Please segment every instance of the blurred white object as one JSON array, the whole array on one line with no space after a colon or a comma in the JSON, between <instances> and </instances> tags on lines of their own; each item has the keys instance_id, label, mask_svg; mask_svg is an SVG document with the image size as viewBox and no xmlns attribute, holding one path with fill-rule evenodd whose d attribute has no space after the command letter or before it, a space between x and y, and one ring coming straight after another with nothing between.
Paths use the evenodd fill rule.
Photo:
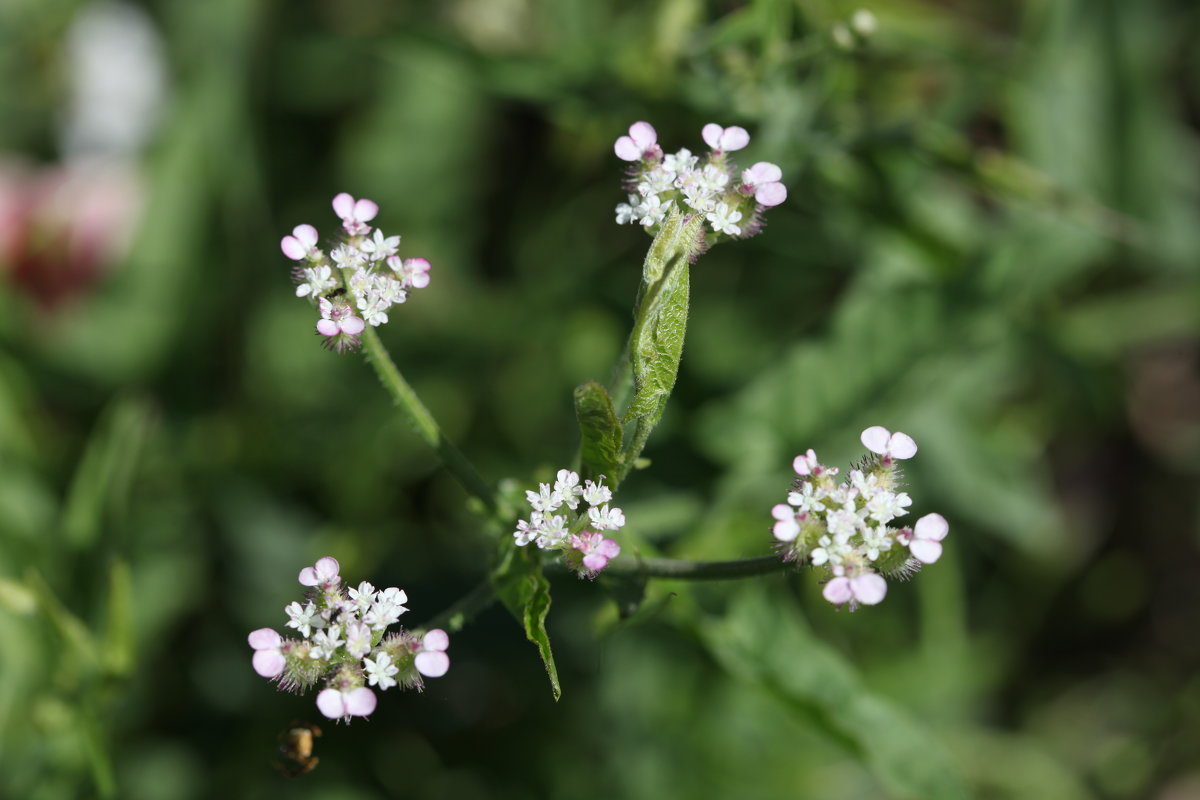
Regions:
<instances>
[{"instance_id":1,"label":"blurred white object","mask_svg":"<svg viewBox=\"0 0 1200 800\"><path fill-rule=\"evenodd\" d=\"M63 160L90 159L97 157L134 157L146 144L161 115L166 83L161 39L149 16L135 5L108 0L85 5L67 31L66 45L69 103L60 131Z\"/></svg>"}]
</instances>

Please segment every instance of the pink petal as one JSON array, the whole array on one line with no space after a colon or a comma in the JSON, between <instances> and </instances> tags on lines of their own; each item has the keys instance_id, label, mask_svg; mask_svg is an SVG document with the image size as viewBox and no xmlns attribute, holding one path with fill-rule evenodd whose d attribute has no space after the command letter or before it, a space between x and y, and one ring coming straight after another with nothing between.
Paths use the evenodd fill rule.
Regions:
<instances>
[{"instance_id":1,"label":"pink petal","mask_svg":"<svg viewBox=\"0 0 1200 800\"><path fill-rule=\"evenodd\" d=\"M800 530L800 526L793 520L782 520L774 524L772 532L775 538L780 541L787 542L795 540L799 534Z\"/></svg>"},{"instance_id":2,"label":"pink petal","mask_svg":"<svg viewBox=\"0 0 1200 800\"><path fill-rule=\"evenodd\" d=\"M886 581L876 573L865 573L850 579L851 588L856 599L861 603L867 605L875 605L883 600L887 591Z\"/></svg>"},{"instance_id":3,"label":"pink petal","mask_svg":"<svg viewBox=\"0 0 1200 800\"><path fill-rule=\"evenodd\" d=\"M755 191L755 198L758 203L767 207L773 207L778 205L785 201L787 196L787 189L782 183L776 182L761 184Z\"/></svg>"},{"instance_id":4,"label":"pink petal","mask_svg":"<svg viewBox=\"0 0 1200 800\"><path fill-rule=\"evenodd\" d=\"M430 281L430 277L427 271L415 272L410 279L411 285L415 288L423 288L429 285Z\"/></svg>"},{"instance_id":5,"label":"pink petal","mask_svg":"<svg viewBox=\"0 0 1200 800\"><path fill-rule=\"evenodd\" d=\"M913 457L916 453L918 448L914 440L906 434L898 432L891 436L888 445L888 450L891 457L898 459L908 459Z\"/></svg>"},{"instance_id":6,"label":"pink petal","mask_svg":"<svg viewBox=\"0 0 1200 800\"><path fill-rule=\"evenodd\" d=\"M806 455L801 455L794 458L793 465L794 470L797 474L806 476L811 474L810 462Z\"/></svg>"},{"instance_id":7,"label":"pink petal","mask_svg":"<svg viewBox=\"0 0 1200 800\"><path fill-rule=\"evenodd\" d=\"M598 553L605 556L610 559L619 555L620 551L620 547L618 543L611 539L604 539L596 549Z\"/></svg>"},{"instance_id":8,"label":"pink petal","mask_svg":"<svg viewBox=\"0 0 1200 800\"><path fill-rule=\"evenodd\" d=\"M914 533L917 538L932 541L941 541L948 533L948 523L942 515L936 513L932 513L919 518L914 527Z\"/></svg>"},{"instance_id":9,"label":"pink petal","mask_svg":"<svg viewBox=\"0 0 1200 800\"><path fill-rule=\"evenodd\" d=\"M620 159L632 162L641 160L642 155L642 151L630 136L622 136L617 139L614 145L614 152Z\"/></svg>"},{"instance_id":10,"label":"pink petal","mask_svg":"<svg viewBox=\"0 0 1200 800\"><path fill-rule=\"evenodd\" d=\"M275 631L269 628L261 628L251 632L248 636L248 642L251 647L256 650L261 650L273 648L278 648L282 642L281 636Z\"/></svg>"},{"instance_id":11,"label":"pink petal","mask_svg":"<svg viewBox=\"0 0 1200 800\"><path fill-rule=\"evenodd\" d=\"M293 230L293 236L307 247L313 247L317 242L319 237L316 229L312 225L304 224L296 226Z\"/></svg>"},{"instance_id":12,"label":"pink petal","mask_svg":"<svg viewBox=\"0 0 1200 800\"><path fill-rule=\"evenodd\" d=\"M319 583L319 579L315 570L313 567L306 567L299 572L298 581L305 586L314 586ZM317 329L325 335L329 336L337 333L336 324L329 320L320 320L317 325ZM333 333L326 333L322 328L322 323L327 323L333 327Z\"/></svg>"},{"instance_id":13,"label":"pink petal","mask_svg":"<svg viewBox=\"0 0 1200 800\"><path fill-rule=\"evenodd\" d=\"M609 560L606 556L598 553L591 553L584 557L582 563L587 569L596 572L602 570L606 567Z\"/></svg>"},{"instance_id":14,"label":"pink petal","mask_svg":"<svg viewBox=\"0 0 1200 800\"><path fill-rule=\"evenodd\" d=\"M329 319L320 319L316 324L316 328L318 332L327 337L331 337L337 335L340 330L337 323ZM316 577L315 571L310 567L304 569L300 574L300 581L303 585L310 586L316 585L319 581ZM305 574L311 575L311 579L306 583Z\"/></svg>"},{"instance_id":15,"label":"pink petal","mask_svg":"<svg viewBox=\"0 0 1200 800\"><path fill-rule=\"evenodd\" d=\"M861 442L870 451L881 455L886 454L891 434L887 429L880 426L873 426L864 430L860 437Z\"/></svg>"},{"instance_id":16,"label":"pink petal","mask_svg":"<svg viewBox=\"0 0 1200 800\"><path fill-rule=\"evenodd\" d=\"M340 321L340 330L347 334L356 335L362 332L365 327L365 322L358 316L352 315Z\"/></svg>"},{"instance_id":17,"label":"pink petal","mask_svg":"<svg viewBox=\"0 0 1200 800\"><path fill-rule=\"evenodd\" d=\"M843 577L835 577L826 583L822 593L825 599L831 603L838 605L846 603L854 596L851 588L850 579Z\"/></svg>"},{"instance_id":18,"label":"pink petal","mask_svg":"<svg viewBox=\"0 0 1200 800\"><path fill-rule=\"evenodd\" d=\"M355 200L349 193L339 193L333 200L332 205L334 210L338 217L344 220L350 219L354 212Z\"/></svg>"},{"instance_id":19,"label":"pink petal","mask_svg":"<svg viewBox=\"0 0 1200 800\"><path fill-rule=\"evenodd\" d=\"M290 259L298 261L303 260L306 255L306 250L303 244L294 236L286 236L282 238L280 245L283 254Z\"/></svg>"},{"instance_id":20,"label":"pink petal","mask_svg":"<svg viewBox=\"0 0 1200 800\"><path fill-rule=\"evenodd\" d=\"M366 222L375 218L378 213L378 207L376 203L367 199L359 199L354 206L354 218L362 222Z\"/></svg>"},{"instance_id":21,"label":"pink petal","mask_svg":"<svg viewBox=\"0 0 1200 800\"><path fill-rule=\"evenodd\" d=\"M657 137L656 130L648 123L644 121L639 121L630 126L629 131L629 135L642 152L657 143Z\"/></svg>"},{"instance_id":22,"label":"pink petal","mask_svg":"<svg viewBox=\"0 0 1200 800\"><path fill-rule=\"evenodd\" d=\"M426 651L444 651L448 648L450 641L447 633L441 629L432 629L424 635L422 642L422 648Z\"/></svg>"},{"instance_id":23,"label":"pink petal","mask_svg":"<svg viewBox=\"0 0 1200 800\"><path fill-rule=\"evenodd\" d=\"M782 170L776 165L769 162L758 162L743 172L743 182L754 185L780 181L782 177Z\"/></svg>"},{"instance_id":24,"label":"pink petal","mask_svg":"<svg viewBox=\"0 0 1200 800\"><path fill-rule=\"evenodd\" d=\"M772 507L771 513L773 518L780 521L794 521L795 511L792 506L785 504L778 504Z\"/></svg>"},{"instance_id":25,"label":"pink petal","mask_svg":"<svg viewBox=\"0 0 1200 800\"><path fill-rule=\"evenodd\" d=\"M257 674L263 677L270 678L278 677L284 671L286 664L286 659L278 650L270 649L260 649L255 652L252 661L253 667Z\"/></svg>"},{"instance_id":26,"label":"pink petal","mask_svg":"<svg viewBox=\"0 0 1200 800\"><path fill-rule=\"evenodd\" d=\"M319 693L316 699L316 704L321 713L326 717L332 719L336 719L347 715L344 699L342 693L338 689L328 688Z\"/></svg>"},{"instance_id":27,"label":"pink petal","mask_svg":"<svg viewBox=\"0 0 1200 800\"><path fill-rule=\"evenodd\" d=\"M316 562L315 566L318 576L323 580L328 580L339 576L340 566L338 561L332 557L323 557Z\"/></svg>"},{"instance_id":28,"label":"pink petal","mask_svg":"<svg viewBox=\"0 0 1200 800\"><path fill-rule=\"evenodd\" d=\"M367 716L375 710L377 705L377 699L373 691L366 687L358 687L344 694L343 701L346 715L353 716Z\"/></svg>"},{"instance_id":29,"label":"pink petal","mask_svg":"<svg viewBox=\"0 0 1200 800\"><path fill-rule=\"evenodd\" d=\"M702 137L705 142L712 150L716 150L720 148L720 142L724 129L719 125L715 123L709 123L704 126L702 130Z\"/></svg>"},{"instance_id":30,"label":"pink petal","mask_svg":"<svg viewBox=\"0 0 1200 800\"><path fill-rule=\"evenodd\" d=\"M416 655L415 665L419 673L427 677L434 678L440 677L446 674L450 664L448 656L442 651L424 651Z\"/></svg>"},{"instance_id":31,"label":"pink petal","mask_svg":"<svg viewBox=\"0 0 1200 800\"><path fill-rule=\"evenodd\" d=\"M918 560L926 564L933 564L940 558L943 548L942 544L938 541L922 539L913 539L909 545L910 552Z\"/></svg>"},{"instance_id":32,"label":"pink petal","mask_svg":"<svg viewBox=\"0 0 1200 800\"><path fill-rule=\"evenodd\" d=\"M721 149L727 151L734 151L742 149L748 145L750 138L748 132L743 128L739 126L732 126L725 129L720 138Z\"/></svg>"}]
</instances>

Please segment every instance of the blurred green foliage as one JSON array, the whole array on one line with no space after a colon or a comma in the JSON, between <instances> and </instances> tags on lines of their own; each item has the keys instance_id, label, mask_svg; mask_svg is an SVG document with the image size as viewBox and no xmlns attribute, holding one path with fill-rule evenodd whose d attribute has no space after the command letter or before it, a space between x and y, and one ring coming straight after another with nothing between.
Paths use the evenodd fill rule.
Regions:
<instances>
[{"instance_id":1,"label":"blurred green foliage","mask_svg":"<svg viewBox=\"0 0 1200 800\"><path fill-rule=\"evenodd\" d=\"M692 268L688 338L673 399L620 499L640 553L727 559L767 552L770 507L787 489L791 456L811 446L830 464L855 456L857 431L876 422L913 434L922 450L908 472L916 515L938 510L952 522L946 558L874 609L836 614L805 574L701 585L652 580L637 614L618 617L619 588L555 578L549 624L564 694L556 705L520 626L495 607L454 637L452 671L421 694L386 695L370 722L324 727L318 769L286 786L287 796L318 798L736 797L741 798L1185 798L1200 792L1200 568L1196 465L1200 462L1200 47L1200 9L1181 0L1026 0L1020 3L878 0L869 36L850 24L855 5L834 0L659 0L452 0L436 4L374 0L146 0L163 41L171 96L143 160L145 210L128 254L51 306L35 290L51 258L5 251L0 313L0 796L12 798L278 796L274 737L294 720L316 717L312 699L276 693L249 669L248 630L280 623L299 568L332 552L347 575L406 588L415 624L432 617L482 578L493 546L461 492L393 411L366 364L318 348L309 307L294 299L277 240L300 221L331 229L328 201L339 190L377 200L383 229L403 233L402 253L431 259L434 279L382 332L394 358L450 435L487 477L527 483L564 465L578 446L573 387L609 375L626 339L647 237L612 223L621 172L610 145L635 119L651 120L667 147L698 146L702 123L743 124L754 137L745 160L782 165L790 196L757 239L715 248ZM67 95L64 35L82 0L12 0L0 5L0 155L48 168L61 158L56 131Z\"/></svg>"}]
</instances>

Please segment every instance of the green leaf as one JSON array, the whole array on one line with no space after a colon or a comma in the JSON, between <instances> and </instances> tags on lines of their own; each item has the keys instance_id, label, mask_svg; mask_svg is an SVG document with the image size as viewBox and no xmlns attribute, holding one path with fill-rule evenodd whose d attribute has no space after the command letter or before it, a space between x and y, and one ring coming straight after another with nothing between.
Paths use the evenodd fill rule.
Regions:
<instances>
[{"instance_id":1,"label":"green leaf","mask_svg":"<svg viewBox=\"0 0 1200 800\"><path fill-rule=\"evenodd\" d=\"M635 318L629 349L635 392L632 400L622 419L623 423L638 420L634 435L623 455L622 478L638 457L651 432L661 418L676 380L686 332L689 297L689 261L695 252L704 220L702 216L683 217L676 209L663 223L647 254L643 269L643 280L635 310Z\"/></svg>"},{"instance_id":2,"label":"green leaf","mask_svg":"<svg viewBox=\"0 0 1200 800\"><path fill-rule=\"evenodd\" d=\"M104 631L103 650L105 665L110 673L117 676L124 676L130 673L134 662L134 652L132 584L129 565L124 559L118 559L113 561L109 571L109 588L106 606L106 626Z\"/></svg>"},{"instance_id":3,"label":"green leaf","mask_svg":"<svg viewBox=\"0 0 1200 800\"><path fill-rule=\"evenodd\" d=\"M524 628L527 639L537 647L550 680L553 695L556 702L561 696L561 689L549 639L545 625L551 602L549 582L543 575L536 551L526 548L508 548L500 564L490 577L498 597Z\"/></svg>"},{"instance_id":4,"label":"green leaf","mask_svg":"<svg viewBox=\"0 0 1200 800\"><path fill-rule=\"evenodd\" d=\"M598 382L590 381L576 388L574 395L575 407L581 433L582 477L586 479L602 475L612 478L617 476L621 460L622 430L610 397L606 389Z\"/></svg>"},{"instance_id":5,"label":"green leaf","mask_svg":"<svg viewBox=\"0 0 1200 800\"><path fill-rule=\"evenodd\" d=\"M75 473L63 513L62 521L64 538L78 549L93 545L106 519L119 524L125 515L135 469L151 424L152 414L146 402L139 398L121 397L110 404L103 414Z\"/></svg>"},{"instance_id":6,"label":"green leaf","mask_svg":"<svg viewBox=\"0 0 1200 800\"><path fill-rule=\"evenodd\" d=\"M773 600L759 585L740 593L723 620L697 623L697 632L715 659L732 675L756 683L809 718L833 740L858 753L888 790L897 796L917 800L957 800L968 797L963 779L940 744L903 710L866 688L852 665L811 633L786 599Z\"/></svg>"}]
</instances>

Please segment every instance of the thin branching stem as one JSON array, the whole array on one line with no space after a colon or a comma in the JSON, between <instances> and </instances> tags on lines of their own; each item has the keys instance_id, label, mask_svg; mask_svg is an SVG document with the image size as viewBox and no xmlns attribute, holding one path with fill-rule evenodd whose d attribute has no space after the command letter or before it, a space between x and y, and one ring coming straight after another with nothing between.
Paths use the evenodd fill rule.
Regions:
<instances>
[{"instance_id":1,"label":"thin branching stem","mask_svg":"<svg viewBox=\"0 0 1200 800\"><path fill-rule=\"evenodd\" d=\"M471 463L445 435L432 415L398 370L374 329L368 326L362 335L364 352L380 379L383 386L419 437L433 449L443 464L468 494L480 501L492 517L499 514L499 504L494 491Z\"/></svg>"},{"instance_id":2,"label":"thin branching stem","mask_svg":"<svg viewBox=\"0 0 1200 800\"><path fill-rule=\"evenodd\" d=\"M791 566L776 554L743 559L722 561L691 561L682 559L626 557L614 559L605 570L605 574L624 577L638 577L683 580L722 580L746 578L780 572ZM498 600L491 582L486 579L475 586L469 592L421 627L425 629L442 628L451 633L458 632L476 616L486 610ZM549 572L565 574L566 570L558 562L547 565Z\"/></svg>"}]
</instances>

